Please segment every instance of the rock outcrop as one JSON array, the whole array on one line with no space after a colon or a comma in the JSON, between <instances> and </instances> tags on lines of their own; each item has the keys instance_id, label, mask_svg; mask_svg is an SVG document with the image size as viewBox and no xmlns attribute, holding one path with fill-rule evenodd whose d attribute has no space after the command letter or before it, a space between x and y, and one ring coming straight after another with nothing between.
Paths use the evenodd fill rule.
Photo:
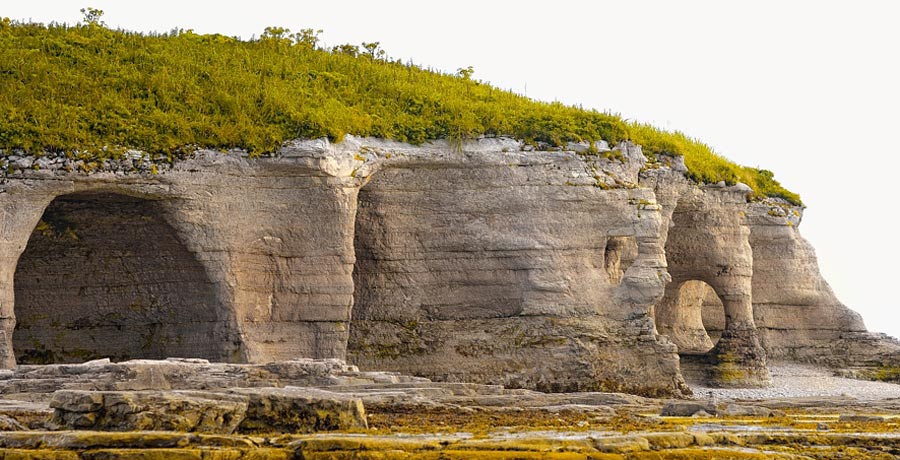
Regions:
<instances>
[{"instance_id":1,"label":"rock outcrop","mask_svg":"<svg viewBox=\"0 0 900 460\"><path fill-rule=\"evenodd\" d=\"M384 141L349 137L337 145L323 140L290 142L272 157L248 158L240 152L201 151L173 164L152 164L138 153L90 172L78 171L64 157L44 156L37 168L6 159L0 196L0 360L7 369L19 363L80 362L109 356L115 360L174 357L257 363L297 358L346 358L365 369L391 370L446 381L465 381L553 391L615 390L651 395L676 395L686 393L681 367L699 366L697 374L721 386L758 386L767 383L766 359L787 359L847 366L860 355L833 354L834 341L879 343L870 366L891 360L900 346L866 332L858 316L839 302L818 273L814 252L797 232L801 209L774 200L750 203L746 186L697 185L687 180L677 157L648 164L637 145L574 145L567 151L539 152L511 139L486 139L455 145L438 142L419 147Z\"/></svg>"},{"instance_id":2,"label":"rock outcrop","mask_svg":"<svg viewBox=\"0 0 900 460\"><path fill-rule=\"evenodd\" d=\"M174 431L224 434L241 433L298 433L367 428L362 400L337 393L307 388L242 388L225 391L179 391L175 390L155 391L56 391L49 405L54 411L50 425L71 430L122 431Z\"/></svg>"}]
</instances>

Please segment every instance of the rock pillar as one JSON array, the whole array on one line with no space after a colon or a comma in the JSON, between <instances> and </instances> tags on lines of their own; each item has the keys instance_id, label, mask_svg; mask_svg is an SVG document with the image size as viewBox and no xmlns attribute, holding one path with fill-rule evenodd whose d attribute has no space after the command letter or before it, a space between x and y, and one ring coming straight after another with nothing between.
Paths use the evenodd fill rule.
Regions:
<instances>
[{"instance_id":1,"label":"rock pillar","mask_svg":"<svg viewBox=\"0 0 900 460\"><path fill-rule=\"evenodd\" d=\"M8 186L0 198L0 368L7 369L16 368L16 363L12 339L16 324L14 308L15 299L14 284L14 277L18 260L25 248L30 234L39 220L45 207L52 199L55 193L49 190L35 190L27 186L14 185Z\"/></svg>"},{"instance_id":2,"label":"rock pillar","mask_svg":"<svg viewBox=\"0 0 900 460\"><path fill-rule=\"evenodd\" d=\"M709 366L707 376L709 383L721 387L751 387L766 386L770 381L766 365L766 354L760 343L753 316L751 297L747 295L721 296L725 311L726 325L721 337L715 346L709 353Z\"/></svg>"}]
</instances>

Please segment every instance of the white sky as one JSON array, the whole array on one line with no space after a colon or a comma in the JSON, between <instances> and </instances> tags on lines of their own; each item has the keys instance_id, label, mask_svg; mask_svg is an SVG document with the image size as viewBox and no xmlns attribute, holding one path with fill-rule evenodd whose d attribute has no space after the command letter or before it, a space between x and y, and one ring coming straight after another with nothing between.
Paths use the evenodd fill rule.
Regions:
<instances>
[{"instance_id":1,"label":"white sky","mask_svg":"<svg viewBox=\"0 0 900 460\"><path fill-rule=\"evenodd\" d=\"M0 0L0 16L42 22L79 22L84 5L103 9L108 26L142 31L184 29L250 38L270 26L324 29L323 40L328 45L378 40L389 55L450 72L472 65L475 78L543 100L553 100L621 113L624 117L682 131L699 138L738 163L771 169L785 186L801 194L808 207L801 230L817 249L821 270L839 297L850 307L862 313L870 329L900 336L896 263L900 258L893 181L900 117L900 2L884 1L568 1L358 1L238 1Z\"/></svg>"}]
</instances>

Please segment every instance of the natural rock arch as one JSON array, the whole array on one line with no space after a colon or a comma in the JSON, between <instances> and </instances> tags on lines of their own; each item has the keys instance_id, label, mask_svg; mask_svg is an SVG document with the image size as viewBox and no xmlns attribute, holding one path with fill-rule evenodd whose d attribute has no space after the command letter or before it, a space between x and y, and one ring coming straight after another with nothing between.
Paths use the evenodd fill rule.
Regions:
<instances>
[{"instance_id":1,"label":"natural rock arch","mask_svg":"<svg viewBox=\"0 0 900 460\"><path fill-rule=\"evenodd\" d=\"M675 344L682 340L680 352L703 356L698 364L702 365L704 378L710 384L727 387L763 386L769 383L765 352L760 343L754 319L752 300L752 250L749 243L749 230L742 211L747 204L743 192L708 187L704 189L690 189L674 201L665 242L666 261L672 281L667 285L664 297L656 306L657 320L662 319L662 329L675 326ZM704 355L701 350L710 344L689 337L707 333L702 320L702 305L698 298L707 298L708 292L695 294L699 301L687 302L678 298L689 293L682 292L683 286L698 286L693 281L706 283L722 303L721 337ZM678 322L673 318L691 318L690 328ZM679 311L677 307L689 305L694 305L686 311Z\"/></svg>"},{"instance_id":2,"label":"natural rock arch","mask_svg":"<svg viewBox=\"0 0 900 460\"><path fill-rule=\"evenodd\" d=\"M165 207L158 201L105 191L70 193L55 198L45 210L18 262L14 276L16 328L13 337L13 347L19 363L77 362L106 357L116 360L139 358L191 357L230 361L238 346L230 337L228 321L219 304L213 285L195 256L182 243L176 231L167 221Z\"/></svg>"},{"instance_id":3,"label":"natural rock arch","mask_svg":"<svg viewBox=\"0 0 900 460\"><path fill-rule=\"evenodd\" d=\"M725 319L724 306L713 288L708 284L699 280L690 280L679 283L672 283L667 287L666 294L655 310L655 319L658 332L668 337L678 347L679 355L705 354L711 351L723 333Z\"/></svg>"}]
</instances>

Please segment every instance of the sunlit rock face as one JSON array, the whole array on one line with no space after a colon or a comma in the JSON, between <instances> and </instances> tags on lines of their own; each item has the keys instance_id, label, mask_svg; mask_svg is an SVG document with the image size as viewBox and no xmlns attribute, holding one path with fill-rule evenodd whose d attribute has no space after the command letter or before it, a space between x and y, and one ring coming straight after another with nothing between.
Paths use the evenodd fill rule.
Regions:
<instances>
[{"instance_id":1,"label":"sunlit rock face","mask_svg":"<svg viewBox=\"0 0 900 460\"><path fill-rule=\"evenodd\" d=\"M829 363L841 365L849 358L835 348L835 343L843 337L866 331L862 318L839 301L819 271L814 249L799 233L798 229L803 209L762 203L748 205L748 220L751 229L750 240L754 252L753 269L753 285L754 315L762 342L772 358Z\"/></svg>"},{"instance_id":2,"label":"sunlit rock face","mask_svg":"<svg viewBox=\"0 0 900 460\"><path fill-rule=\"evenodd\" d=\"M517 141L502 138L419 146L350 137L336 145L323 140L289 142L274 156L250 159L238 152L201 152L173 164L151 164L139 154L108 162L89 174L70 168L65 158L45 157L39 170L9 164L0 189L0 357L5 368L20 362L73 362L96 358L200 357L216 361L261 363L302 357L347 359L365 369L398 371L440 380L491 383L553 391L614 390L653 395L678 395L686 392L679 362L689 355L701 368L697 375L721 386L758 386L767 383L767 358L843 363L853 358L830 353L834 340L871 341L857 315L839 303L819 275L813 251L797 232L798 217L788 205L748 203L745 186L698 185L686 180L677 158L648 164L637 145L573 145L566 151L533 151Z\"/></svg>"},{"instance_id":3,"label":"sunlit rock face","mask_svg":"<svg viewBox=\"0 0 900 460\"><path fill-rule=\"evenodd\" d=\"M495 382L554 391L613 389L650 393L681 391L674 348L657 338L649 311L660 295L667 279L660 237L661 214L650 189L634 187L642 157L634 147L623 145L631 170L618 177L624 183L606 185L604 168L622 168L623 162L596 157L587 159L571 152L522 153L518 151L433 152L396 152L379 166L359 192L355 244L356 253L355 290L348 358L364 368L382 368L453 381Z\"/></svg>"}]
</instances>

